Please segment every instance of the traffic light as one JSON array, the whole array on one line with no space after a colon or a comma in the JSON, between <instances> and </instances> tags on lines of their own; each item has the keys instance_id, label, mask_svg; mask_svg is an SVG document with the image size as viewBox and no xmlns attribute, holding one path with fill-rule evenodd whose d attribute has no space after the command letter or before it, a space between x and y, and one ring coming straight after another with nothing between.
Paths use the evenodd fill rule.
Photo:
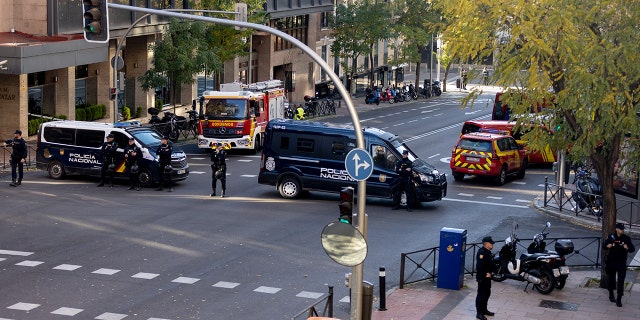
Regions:
<instances>
[{"instance_id":1,"label":"traffic light","mask_svg":"<svg viewBox=\"0 0 640 320\"><path fill-rule=\"evenodd\" d=\"M112 101L116 99L116 96L117 92L116 88L112 88L114 87L110 88L110 93L109 97Z\"/></svg>"},{"instance_id":2,"label":"traffic light","mask_svg":"<svg viewBox=\"0 0 640 320\"><path fill-rule=\"evenodd\" d=\"M340 201L339 206L340 214L339 221L343 223L352 224L353 215L354 199L354 187L345 187L340 190Z\"/></svg>"},{"instance_id":3,"label":"traffic light","mask_svg":"<svg viewBox=\"0 0 640 320\"><path fill-rule=\"evenodd\" d=\"M109 41L109 26L108 17L107 0L83 0L83 7L84 37L87 42L105 43Z\"/></svg>"}]
</instances>

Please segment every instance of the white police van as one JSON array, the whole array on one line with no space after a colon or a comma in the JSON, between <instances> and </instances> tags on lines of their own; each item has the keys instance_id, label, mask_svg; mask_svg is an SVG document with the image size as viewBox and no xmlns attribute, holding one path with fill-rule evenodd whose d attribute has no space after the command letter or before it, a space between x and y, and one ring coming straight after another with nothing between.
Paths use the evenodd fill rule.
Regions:
<instances>
[{"instance_id":1,"label":"white police van","mask_svg":"<svg viewBox=\"0 0 640 320\"><path fill-rule=\"evenodd\" d=\"M116 176L126 176L124 161L124 150L128 144L129 138L133 137L137 146L141 148L143 154L142 161L138 164L140 168L139 181L141 186L149 186L158 181L159 159L155 151L161 143L161 135L152 128L133 125L125 125L63 120L48 122L41 124L38 131L36 161L37 168L48 171L50 178L60 179L69 174L82 174L94 176L100 176L103 158L102 145L106 140L107 135L113 134L118 146L116 154ZM185 180L189 174L189 166L187 162L186 155L180 148L174 146L171 160L173 181Z\"/></svg>"},{"instance_id":2,"label":"white police van","mask_svg":"<svg viewBox=\"0 0 640 320\"><path fill-rule=\"evenodd\" d=\"M345 166L346 154L356 146L355 132L352 126L337 125L326 123L277 119L269 122L266 128L258 180L260 184L275 186L283 198L297 198L303 190L315 190L331 192L339 192L342 187L351 186L357 188L357 181L350 177ZM398 175L395 171L395 163L402 158L401 154L405 150L409 150L409 158L413 163L413 188L410 194L401 196L406 202L406 197L413 197L413 204L439 200L446 196L447 186L446 175L421 159L395 135L376 128L365 128L363 131L366 148L373 158L374 169L367 181L367 196L392 198L396 191Z\"/></svg>"}]
</instances>

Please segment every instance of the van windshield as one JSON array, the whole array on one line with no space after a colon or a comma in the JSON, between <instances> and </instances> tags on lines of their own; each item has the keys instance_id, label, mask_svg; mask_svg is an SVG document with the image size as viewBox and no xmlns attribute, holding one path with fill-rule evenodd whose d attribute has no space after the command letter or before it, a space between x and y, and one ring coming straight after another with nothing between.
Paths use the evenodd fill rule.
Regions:
<instances>
[{"instance_id":1,"label":"van windshield","mask_svg":"<svg viewBox=\"0 0 640 320\"><path fill-rule=\"evenodd\" d=\"M137 130L130 132L143 146L151 147L160 145L162 137L157 131L149 129L150 130Z\"/></svg>"},{"instance_id":2,"label":"van windshield","mask_svg":"<svg viewBox=\"0 0 640 320\"><path fill-rule=\"evenodd\" d=\"M230 119L241 120L247 118L248 114L247 100L237 99L223 99L212 99L205 101L205 105L204 116L208 119Z\"/></svg>"}]
</instances>

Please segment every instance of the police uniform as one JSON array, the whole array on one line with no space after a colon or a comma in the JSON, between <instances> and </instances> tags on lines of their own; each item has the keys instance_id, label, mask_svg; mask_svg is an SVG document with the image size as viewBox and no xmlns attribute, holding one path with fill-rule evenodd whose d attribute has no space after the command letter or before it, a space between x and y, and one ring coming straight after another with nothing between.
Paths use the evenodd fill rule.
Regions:
<instances>
[{"instance_id":1,"label":"police uniform","mask_svg":"<svg viewBox=\"0 0 640 320\"><path fill-rule=\"evenodd\" d=\"M129 190L131 190L134 188L139 191L139 170L140 161L142 157L142 152L140 148L135 144L135 140L130 137L129 144L125 150L125 163L127 172L129 176L130 185ZM132 168L135 164L138 169L134 172L132 172Z\"/></svg>"},{"instance_id":2,"label":"police uniform","mask_svg":"<svg viewBox=\"0 0 640 320\"><path fill-rule=\"evenodd\" d=\"M4 142L12 147L12 152L10 157L10 161L12 173L12 181L9 185L15 187L20 185L23 178L24 163L25 163L28 156L28 151L25 140L21 137L22 133L21 130L16 130L14 133L14 138Z\"/></svg>"},{"instance_id":3,"label":"police uniform","mask_svg":"<svg viewBox=\"0 0 640 320\"><path fill-rule=\"evenodd\" d=\"M155 191L163 191L164 182L168 182L169 192L172 192L172 187L171 172L165 172L165 166L171 166L171 162L172 146L168 141L168 137L162 137L162 144L157 147L156 153L159 158L159 186Z\"/></svg>"},{"instance_id":4,"label":"police uniform","mask_svg":"<svg viewBox=\"0 0 640 320\"><path fill-rule=\"evenodd\" d=\"M222 144L218 143L215 150L211 154L212 181L212 192L209 196L214 197L216 194L216 188L217 180L220 180L222 190L221 197L225 197L226 187L226 151L222 148Z\"/></svg>"},{"instance_id":5,"label":"police uniform","mask_svg":"<svg viewBox=\"0 0 640 320\"><path fill-rule=\"evenodd\" d=\"M101 149L103 153L103 161L101 171L101 181L98 187L104 186L106 175L109 172L109 179L110 187L113 187L113 181L115 173L115 158L117 147L117 142L115 142L113 134L108 134L106 143L104 142Z\"/></svg>"},{"instance_id":6,"label":"police uniform","mask_svg":"<svg viewBox=\"0 0 640 320\"><path fill-rule=\"evenodd\" d=\"M495 270L495 265L493 261L493 255L490 250L484 246L485 243L489 243L493 245L495 243L490 236L482 238L483 247L478 250L476 257L476 279L478 283L477 295L475 303L477 312L476 319L487 320L486 315L492 316L495 314L487 309L488 300L491 294L491 275Z\"/></svg>"},{"instance_id":7,"label":"police uniform","mask_svg":"<svg viewBox=\"0 0 640 320\"><path fill-rule=\"evenodd\" d=\"M622 306L621 301L624 291L624 285L626 274L628 252L629 253L635 252L635 248L631 241L630 237L624 234L625 225L621 223L616 223L616 232L609 235L603 244L603 249L608 250L608 253L606 261L606 269L608 276L608 282L609 298L611 302L616 302L618 308ZM616 273L618 277L617 282L617 298L614 298L613 292L616 287Z\"/></svg>"},{"instance_id":8,"label":"police uniform","mask_svg":"<svg viewBox=\"0 0 640 320\"><path fill-rule=\"evenodd\" d=\"M408 159L408 150L403 150L403 158L396 163L395 172L398 173L398 185L394 197L394 205L393 210L396 210L400 208L400 203L401 195L403 191L406 193L407 205L407 211L411 211L411 208L413 204L413 198L411 195L411 187L412 165L412 161Z\"/></svg>"}]
</instances>

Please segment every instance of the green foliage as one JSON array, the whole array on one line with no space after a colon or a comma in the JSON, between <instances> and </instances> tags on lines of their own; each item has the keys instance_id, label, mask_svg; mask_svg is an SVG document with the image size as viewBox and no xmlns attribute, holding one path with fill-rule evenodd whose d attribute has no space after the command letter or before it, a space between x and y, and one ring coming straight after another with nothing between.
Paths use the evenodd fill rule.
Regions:
<instances>
[{"instance_id":1,"label":"green foliage","mask_svg":"<svg viewBox=\"0 0 640 320\"><path fill-rule=\"evenodd\" d=\"M136 109L135 117L138 118L140 118L142 116L143 108L144 107L138 106Z\"/></svg>"},{"instance_id":2,"label":"green foliage","mask_svg":"<svg viewBox=\"0 0 640 320\"><path fill-rule=\"evenodd\" d=\"M129 107L127 106L123 106L123 107L122 115L123 121L127 121L131 119L131 111Z\"/></svg>"},{"instance_id":3,"label":"green foliage","mask_svg":"<svg viewBox=\"0 0 640 320\"><path fill-rule=\"evenodd\" d=\"M86 121L86 113L85 108L77 108L75 111L75 119L79 121Z\"/></svg>"},{"instance_id":4,"label":"green foliage","mask_svg":"<svg viewBox=\"0 0 640 320\"><path fill-rule=\"evenodd\" d=\"M622 155L629 166L637 167L640 157L640 128L636 114L640 100L640 64L636 61L640 50L637 23L640 18L640 2L621 0L597 0L574 1L540 0L533 6L530 1L518 0L504 2L481 0L471 2L463 0L436 0L437 4L450 24L444 34L452 52L463 60L470 59L477 62L495 52L493 81L504 88L511 87L514 93L504 98L515 114L519 115L517 122L521 124L533 122L561 129L551 136L544 134L540 126L523 136L529 149L538 150L549 144L557 150L569 150L570 159L583 161L587 159L592 163L602 184L604 204L603 235L613 231L616 218L616 205L613 187L614 166L621 156L620 149L624 134L631 133L629 142L632 152ZM548 105L546 116L530 113L531 106ZM477 91L466 102L477 96Z\"/></svg>"},{"instance_id":5,"label":"green foliage","mask_svg":"<svg viewBox=\"0 0 640 320\"><path fill-rule=\"evenodd\" d=\"M393 22L389 5L387 2L374 3L368 0L347 5L341 4L336 9L336 15L330 20L333 27L333 35L335 39L331 48L333 54L350 62L356 60L359 56L369 54L369 61L373 61L373 54L374 46L380 41L390 38ZM342 66L352 74L358 71L359 66L352 66L344 65ZM370 79L373 79L373 68L370 68L371 74Z\"/></svg>"},{"instance_id":6,"label":"green foliage","mask_svg":"<svg viewBox=\"0 0 640 320\"><path fill-rule=\"evenodd\" d=\"M160 111L162 110L162 107L163 103L162 99L156 99L155 101L155 105L154 107Z\"/></svg>"}]
</instances>

